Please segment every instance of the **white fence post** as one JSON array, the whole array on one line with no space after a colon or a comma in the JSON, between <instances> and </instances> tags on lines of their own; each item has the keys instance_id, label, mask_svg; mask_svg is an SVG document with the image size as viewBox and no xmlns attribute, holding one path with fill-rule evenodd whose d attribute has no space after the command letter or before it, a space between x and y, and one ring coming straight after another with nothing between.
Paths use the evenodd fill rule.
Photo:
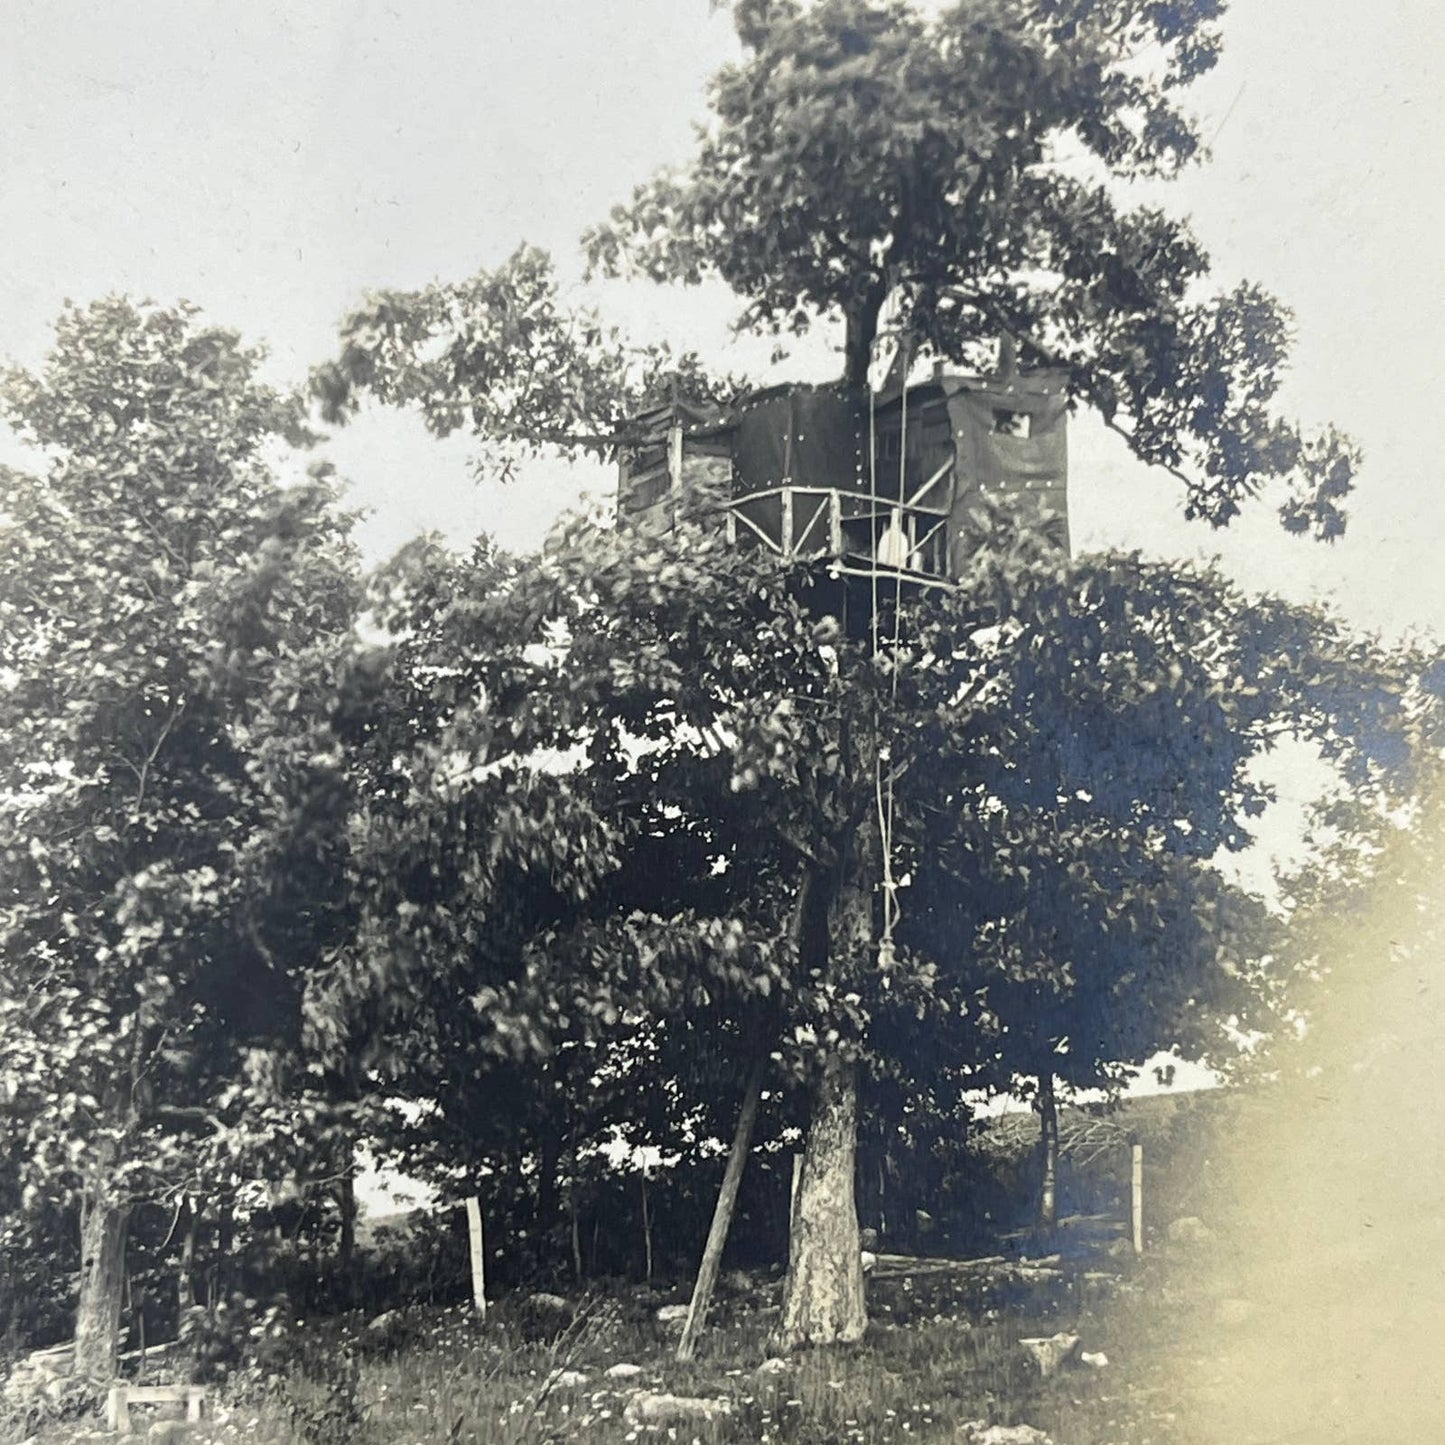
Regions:
<instances>
[{"instance_id":1,"label":"white fence post","mask_svg":"<svg viewBox=\"0 0 1445 1445\"><path fill-rule=\"evenodd\" d=\"M474 1305L481 1319L485 1321L487 1309L485 1290L485 1265L483 1223L479 1197L470 1195L465 1202L468 1220L471 1269Z\"/></svg>"},{"instance_id":2,"label":"white fence post","mask_svg":"<svg viewBox=\"0 0 1445 1445\"><path fill-rule=\"evenodd\" d=\"M1136 1256L1143 1254L1143 1148L1141 1144L1136 1143L1131 1146L1131 1225L1133 1250Z\"/></svg>"}]
</instances>

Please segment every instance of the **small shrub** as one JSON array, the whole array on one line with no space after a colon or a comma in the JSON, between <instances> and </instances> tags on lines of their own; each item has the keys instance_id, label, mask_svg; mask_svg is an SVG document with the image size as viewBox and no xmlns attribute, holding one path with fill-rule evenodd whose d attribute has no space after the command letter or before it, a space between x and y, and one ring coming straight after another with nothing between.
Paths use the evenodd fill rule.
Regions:
<instances>
[{"instance_id":1,"label":"small shrub","mask_svg":"<svg viewBox=\"0 0 1445 1445\"><path fill-rule=\"evenodd\" d=\"M197 1306L185 1312L181 1319L178 1339L181 1357L197 1382L212 1383L223 1381L244 1367L262 1374L284 1367L289 1358L292 1330L290 1306L284 1295L262 1311L257 1301L236 1293L212 1309Z\"/></svg>"}]
</instances>

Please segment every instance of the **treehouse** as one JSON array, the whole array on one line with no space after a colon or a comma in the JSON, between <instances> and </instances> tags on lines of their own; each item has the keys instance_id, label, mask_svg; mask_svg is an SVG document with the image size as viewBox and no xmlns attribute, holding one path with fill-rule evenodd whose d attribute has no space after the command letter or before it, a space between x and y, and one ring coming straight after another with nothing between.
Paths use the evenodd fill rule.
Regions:
<instances>
[{"instance_id":1,"label":"treehouse","mask_svg":"<svg viewBox=\"0 0 1445 1445\"><path fill-rule=\"evenodd\" d=\"M866 608L869 592L947 586L968 556L971 509L980 497L994 498L1024 526L1037 527L1067 550L1066 396L1058 373L1002 374L983 379L938 371L926 381L867 395L832 386L780 386L748 395L729 407L674 401L631 419L620 447L619 519L649 534L671 530L684 503L718 524L739 547L763 547L787 562L814 564L818 583Z\"/></svg>"}]
</instances>

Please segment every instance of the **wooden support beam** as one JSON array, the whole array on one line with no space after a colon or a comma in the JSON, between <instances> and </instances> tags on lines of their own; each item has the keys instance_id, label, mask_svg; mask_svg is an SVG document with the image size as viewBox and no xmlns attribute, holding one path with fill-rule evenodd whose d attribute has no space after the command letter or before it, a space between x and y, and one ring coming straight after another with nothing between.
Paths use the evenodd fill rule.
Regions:
<instances>
[{"instance_id":1,"label":"wooden support beam","mask_svg":"<svg viewBox=\"0 0 1445 1445\"><path fill-rule=\"evenodd\" d=\"M767 1059L759 1056L750 1075L724 1175L677 1352L680 1362L692 1359L700 1336L717 1279L757 1116Z\"/></svg>"}]
</instances>

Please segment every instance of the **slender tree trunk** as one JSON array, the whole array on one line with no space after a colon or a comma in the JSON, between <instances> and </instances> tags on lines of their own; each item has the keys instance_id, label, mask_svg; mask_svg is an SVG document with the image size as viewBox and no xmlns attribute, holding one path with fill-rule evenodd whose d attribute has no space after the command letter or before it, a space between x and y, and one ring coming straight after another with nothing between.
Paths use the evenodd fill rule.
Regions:
<instances>
[{"instance_id":1,"label":"slender tree trunk","mask_svg":"<svg viewBox=\"0 0 1445 1445\"><path fill-rule=\"evenodd\" d=\"M878 1162L878 1231L880 1238L888 1236L886 1192L886 1180L888 1161L888 1152L886 1143L881 1146Z\"/></svg>"},{"instance_id":2,"label":"slender tree trunk","mask_svg":"<svg viewBox=\"0 0 1445 1445\"><path fill-rule=\"evenodd\" d=\"M554 1130L544 1123L538 1145L538 1166L534 1228L536 1236L535 1243L539 1265L546 1263L556 1246L554 1235L558 1222L560 1193L558 1180L561 1157L560 1141Z\"/></svg>"},{"instance_id":3,"label":"slender tree trunk","mask_svg":"<svg viewBox=\"0 0 1445 1445\"><path fill-rule=\"evenodd\" d=\"M574 1275L574 1279L580 1283L584 1276L584 1267L581 1240L579 1210L579 1185L577 1151L575 1136L569 1152L570 1164L570 1176L568 1188L568 1203L570 1230L570 1240Z\"/></svg>"},{"instance_id":4,"label":"slender tree trunk","mask_svg":"<svg viewBox=\"0 0 1445 1445\"><path fill-rule=\"evenodd\" d=\"M207 1309L213 1316L222 1299L229 1282L228 1266L234 1243L234 1224L231 1198L225 1195L218 1206L215 1236L215 1250L212 1265L208 1273Z\"/></svg>"},{"instance_id":5,"label":"slender tree trunk","mask_svg":"<svg viewBox=\"0 0 1445 1445\"><path fill-rule=\"evenodd\" d=\"M179 1312L182 1316L196 1304L195 1278L195 1261L197 1240L202 1210L202 1200L198 1195L194 1203L188 1197L184 1205L185 1221L177 1273L177 1300Z\"/></svg>"},{"instance_id":6,"label":"slender tree trunk","mask_svg":"<svg viewBox=\"0 0 1445 1445\"><path fill-rule=\"evenodd\" d=\"M1041 1135L1042 1179L1039 1198L1038 1223L1042 1230L1053 1230L1057 1224L1057 1197L1059 1150L1059 1137L1057 1107L1054 1079L1051 1071L1040 1072L1036 1107L1040 1117Z\"/></svg>"},{"instance_id":7,"label":"slender tree trunk","mask_svg":"<svg viewBox=\"0 0 1445 1445\"><path fill-rule=\"evenodd\" d=\"M826 1060L814 1088L812 1119L806 1141L797 1198L793 1212L789 1264L777 1341L784 1351L806 1344L826 1344L855 1341L862 1337L867 1325L855 1189L858 1086L855 1065L835 1056Z\"/></svg>"},{"instance_id":8,"label":"slender tree trunk","mask_svg":"<svg viewBox=\"0 0 1445 1445\"><path fill-rule=\"evenodd\" d=\"M507 1155L508 1172L512 1194L515 1204L513 1214L516 1232L520 1238L525 1238L537 1228L535 1191L529 1186L526 1169L527 1157L525 1138L519 1134L513 1140Z\"/></svg>"},{"instance_id":9,"label":"slender tree trunk","mask_svg":"<svg viewBox=\"0 0 1445 1445\"><path fill-rule=\"evenodd\" d=\"M641 1200L641 1215L644 1246L645 1282L651 1283L654 1271L654 1257L652 1223L650 1208L647 1171L645 1166L640 1176Z\"/></svg>"},{"instance_id":10,"label":"slender tree trunk","mask_svg":"<svg viewBox=\"0 0 1445 1445\"><path fill-rule=\"evenodd\" d=\"M344 1277L349 1278L354 1265L356 1246L356 1232L358 1208L356 1199L354 1174L349 1168L338 1184L339 1235L338 1242L338 1262Z\"/></svg>"},{"instance_id":11,"label":"slender tree trunk","mask_svg":"<svg viewBox=\"0 0 1445 1445\"><path fill-rule=\"evenodd\" d=\"M677 1351L677 1359L685 1361L693 1357L716 1283L727 1238L730 1229L758 1111L767 1059L759 1057L751 1071L715 1209L691 1299L687 1317Z\"/></svg>"},{"instance_id":12,"label":"slender tree trunk","mask_svg":"<svg viewBox=\"0 0 1445 1445\"><path fill-rule=\"evenodd\" d=\"M87 1180L81 1206L81 1262L75 1332L75 1373L80 1378L102 1381L115 1377L118 1350L118 1334L125 1280L125 1248L130 1210L112 1198L113 1151L107 1151Z\"/></svg>"},{"instance_id":13,"label":"slender tree trunk","mask_svg":"<svg viewBox=\"0 0 1445 1445\"><path fill-rule=\"evenodd\" d=\"M344 1171L337 1187L337 1197L339 1220L337 1288L341 1305L347 1308L356 1302L357 1293L355 1277L356 1243L356 1232L358 1209L355 1188L354 1153L352 1147L348 1145Z\"/></svg>"}]
</instances>

